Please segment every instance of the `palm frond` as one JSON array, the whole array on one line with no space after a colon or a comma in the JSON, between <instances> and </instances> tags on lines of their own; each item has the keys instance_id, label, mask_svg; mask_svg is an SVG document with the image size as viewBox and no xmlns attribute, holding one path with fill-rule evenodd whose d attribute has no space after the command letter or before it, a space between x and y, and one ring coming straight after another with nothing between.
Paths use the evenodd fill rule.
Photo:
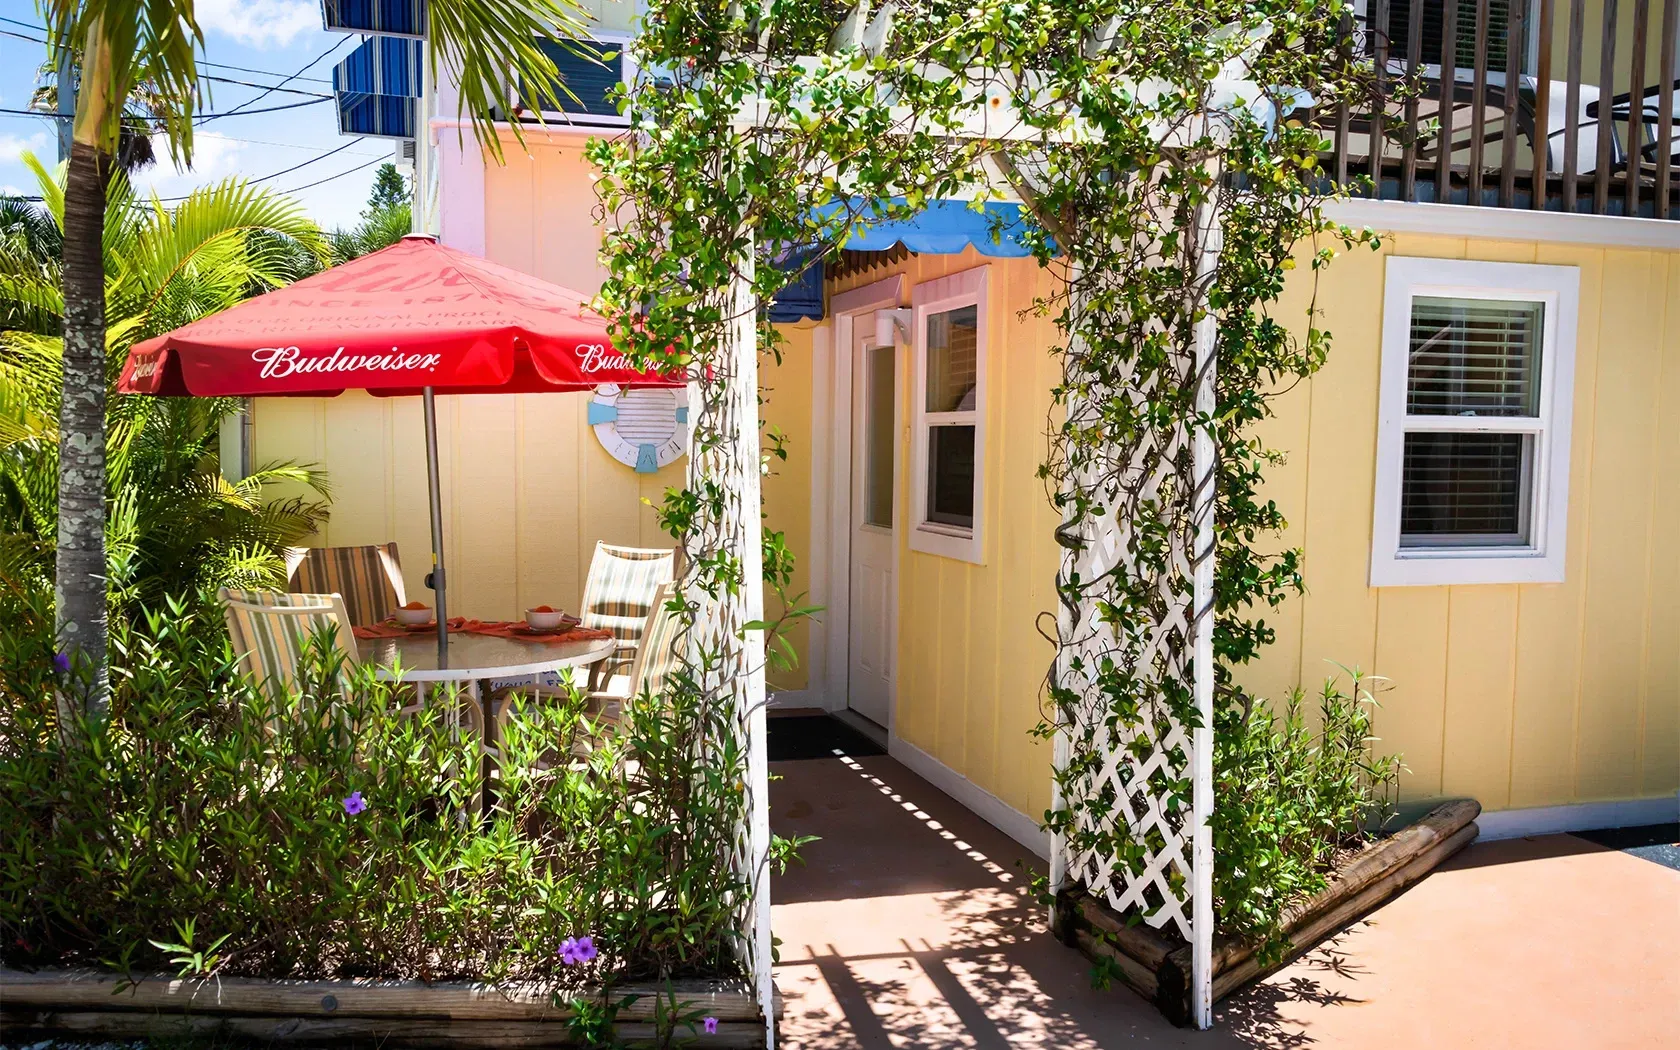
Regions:
<instances>
[{"instance_id":1,"label":"palm frond","mask_svg":"<svg viewBox=\"0 0 1680 1050\"><path fill-rule=\"evenodd\" d=\"M521 84L532 95L536 110L560 109L564 88L554 62L540 44L544 42L585 37L588 19L577 0L430 0L428 20L432 41L429 55L434 82L441 67L453 70L459 88L456 117L470 117L478 143L500 162L503 151L492 121L506 104L508 82ZM519 122L513 124L513 132L521 145L525 144Z\"/></svg>"},{"instance_id":2,"label":"palm frond","mask_svg":"<svg viewBox=\"0 0 1680 1050\"><path fill-rule=\"evenodd\" d=\"M157 200L140 233L138 249L132 259L135 268L144 274L146 283L160 293L184 270L191 268L203 253L220 251L225 244L229 254L219 257L224 264L237 259L252 265L245 249L245 233L255 229L275 232L324 255L325 245L318 226L310 220L295 200L236 178L230 178L195 191L171 210L164 211ZM237 239L237 253L230 245Z\"/></svg>"},{"instance_id":3,"label":"palm frond","mask_svg":"<svg viewBox=\"0 0 1680 1050\"><path fill-rule=\"evenodd\" d=\"M284 551L319 531L329 511L327 479L315 468L280 462L236 482L224 479L219 458L220 422L241 403L234 399L158 398L112 394L107 407L108 572L110 597L118 609L204 591L224 583L283 584ZM173 208L153 196L142 201L119 173L110 180L105 239L108 381L115 386L127 348L137 339L228 307L263 289L288 282L300 268L318 268L329 253L326 238L293 201L233 179L205 188ZM50 588L57 517L57 419L62 383L62 343L55 333L61 302L59 266L39 259L38 242L59 228L63 197L60 175L28 157L45 199L33 214L0 208L0 302L13 304L0 333L0 577ZM15 324L26 307L53 314L39 328Z\"/></svg>"},{"instance_id":4,"label":"palm frond","mask_svg":"<svg viewBox=\"0 0 1680 1050\"><path fill-rule=\"evenodd\" d=\"M195 0L43 0L40 5L48 26L48 39L81 54L83 74L77 97L76 138L109 153L115 153L121 139L129 98L143 85L158 98L157 113L170 144L171 157L183 165L191 159L193 111L198 97L197 51L203 47L203 35L195 17Z\"/></svg>"},{"instance_id":5,"label":"palm frond","mask_svg":"<svg viewBox=\"0 0 1680 1050\"><path fill-rule=\"evenodd\" d=\"M42 199L42 207L62 236L64 213L64 185L65 165L61 163L50 170L30 151L24 151L19 158L35 177Z\"/></svg>"}]
</instances>

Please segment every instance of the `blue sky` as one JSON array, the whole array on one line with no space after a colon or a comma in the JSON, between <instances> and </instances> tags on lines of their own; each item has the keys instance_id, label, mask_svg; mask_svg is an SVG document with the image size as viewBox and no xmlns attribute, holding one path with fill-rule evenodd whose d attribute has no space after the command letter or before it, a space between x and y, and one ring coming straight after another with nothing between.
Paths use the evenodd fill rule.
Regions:
<instances>
[{"instance_id":1,"label":"blue sky","mask_svg":"<svg viewBox=\"0 0 1680 1050\"><path fill-rule=\"evenodd\" d=\"M201 124L196 132L193 170L177 171L160 148L160 163L136 178L139 185L168 198L234 174L257 179L311 161L297 170L263 183L293 194L323 226L352 225L365 205L378 160L391 157L392 140L340 137L331 101L283 111L235 115ZM226 79L207 82L206 112L222 112L253 99L263 90L226 80L274 85L341 43L341 47L285 86L307 92L330 93L331 69L356 43L322 30L319 0L197 0L197 15L205 36L204 60L221 65L200 67L202 74ZM34 0L0 0L0 34L0 50L0 109L25 109L46 49L43 44L19 38L44 36L37 28L42 22ZM57 158L53 120L0 113L0 191L36 193L34 178L18 159L28 149L51 165ZM311 96L275 92L250 105L252 109L308 101Z\"/></svg>"}]
</instances>

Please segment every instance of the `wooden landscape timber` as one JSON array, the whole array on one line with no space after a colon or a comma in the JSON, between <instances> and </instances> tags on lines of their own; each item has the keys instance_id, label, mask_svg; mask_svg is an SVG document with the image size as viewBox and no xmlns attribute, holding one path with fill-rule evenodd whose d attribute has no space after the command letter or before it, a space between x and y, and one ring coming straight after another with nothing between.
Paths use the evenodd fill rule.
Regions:
<instances>
[{"instance_id":1,"label":"wooden landscape timber","mask_svg":"<svg viewBox=\"0 0 1680 1050\"><path fill-rule=\"evenodd\" d=\"M101 1039L182 1037L310 1046L360 1044L444 1050L573 1046L570 1009L552 986L529 982L494 985L471 982L424 983L392 980L268 980L248 978L184 979L157 974L132 981L115 974L82 970L0 971L0 1030ZM727 1048L763 1046L765 1025L750 988L741 981L688 981L668 985L637 984L614 987L610 997L620 1004L615 1031L630 1043L655 1039L660 1013L692 1022L698 1036L704 1016L718 1019L717 1034L705 1036L707 1045ZM687 1024L677 1024L678 1038L689 1035ZM783 1003L777 993L774 1008L779 1016Z\"/></svg>"},{"instance_id":2,"label":"wooden landscape timber","mask_svg":"<svg viewBox=\"0 0 1680 1050\"><path fill-rule=\"evenodd\" d=\"M1324 939L1419 880L1477 837L1480 804L1472 800L1454 800L1437 806L1420 819L1388 837L1373 842L1339 866L1326 890L1287 911L1283 926L1293 946L1281 961L1264 965L1254 954L1255 945L1227 937L1216 938L1213 948L1213 1001L1287 964ZM1176 1025L1190 1023L1191 946L1145 925L1130 925L1080 888L1059 896L1056 913L1056 936L1089 957L1111 959L1122 982L1152 1002Z\"/></svg>"}]
</instances>

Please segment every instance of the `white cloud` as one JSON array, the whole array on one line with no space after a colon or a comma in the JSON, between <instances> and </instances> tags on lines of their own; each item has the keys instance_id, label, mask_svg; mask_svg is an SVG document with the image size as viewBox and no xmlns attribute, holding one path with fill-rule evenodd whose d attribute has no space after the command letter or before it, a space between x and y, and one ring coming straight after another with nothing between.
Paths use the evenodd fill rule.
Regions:
<instances>
[{"instance_id":1,"label":"white cloud","mask_svg":"<svg viewBox=\"0 0 1680 1050\"><path fill-rule=\"evenodd\" d=\"M321 27L321 18L319 0L197 0L196 12L199 25L206 35L221 34L248 46L259 48L288 45L300 32Z\"/></svg>"},{"instance_id":2,"label":"white cloud","mask_svg":"<svg viewBox=\"0 0 1680 1050\"><path fill-rule=\"evenodd\" d=\"M219 181L227 176L244 173L241 155L247 146L245 142L213 133L200 131L194 134L193 160L191 169L176 168L169 159L169 143L162 135L154 136L153 144L158 163L134 176L135 187L143 194L154 191L164 197L180 196L199 186Z\"/></svg>"},{"instance_id":3,"label":"white cloud","mask_svg":"<svg viewBox=\"0 0 1680 1050\"><path fill-rule=\"evenodd\" d=\"M10 134L0 134L0 163L16 162L20 159L23 152L28 151L33 153L47 165L57 162L56 152L51 151L53 141L46 132L38 132L26 137Z\"/></svg>"}]
</instances>

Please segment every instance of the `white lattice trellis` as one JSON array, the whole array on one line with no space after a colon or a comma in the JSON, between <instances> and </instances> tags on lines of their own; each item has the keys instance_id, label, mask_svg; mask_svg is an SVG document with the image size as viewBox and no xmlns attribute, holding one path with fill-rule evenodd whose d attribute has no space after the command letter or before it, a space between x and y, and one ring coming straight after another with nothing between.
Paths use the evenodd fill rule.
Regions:
<instances>
[{"instance_id":1,"label":"white lattice trellis","mask_svg":"<svg viewBox=\"0 0 1680 1050\"><path fill-rule=\"evenodd\" d=\"M1060 535L1065 548L1057 580L1061 601L1056 685L1077 698L1061 712L1053 757L1058 773L1053 808L1071 815L1071 828L1053 838L1051 890L1076 881L1118 913L1138 912L1154 928L1172 925L1193 947L1192 1015L1199 1028L1211 1025L1212 851L1208 818L1212 809L1212 735L1215 448L1207 425L1215 406L1216 318L1202 309L1188 347L1175 347L1170 370L1139 371L1135 359L1105 378L1087 372L1076 332L1065 359L1067 387L1084 392L1067 403L1067 423L1078 431L1103 426L1099 408L1111 398L1128 401L1139 419L1158 419L1125 439L1069 451L1064 493L1070 511ZM1219 248L1217 212L1210 204L1197 212L1196 231L1186 240L1196 281L1187 296L1186 316L1196 316L1216 265ZM1200 726L1185 726L1163 697L1168 689L1192 696ZM1119 715L1110 692L1118 674L1141 699L1136 709ZM1153 404L1184 402L1176 393L1194 390L1188 409L1161 419L1144 410ZM1090 292L1076 269L1069 284L1075 315ZM1130 591L1145 600L1119 600L1108 580L1147 581ZM1072 491L1094 494L1097 505L1076 516Z\"/></svg>"},{"instance_id":2,"label":"white lattice trellis","mask_svg":"<svg viewBox=\"0 0 1680 1050\"><path fill-rule=\"evenodd\" d=\"M1171 922L1193 946L1192 1016L1199 1028L1211 1025L1212 853L1208 817L1213 807L1212 758L1215 442L1204 422L1214 414L1216 321L1201 309L1220 249L1216 209L1206 205L1182 239L1190 274L1182 318L1195 318L1188 345L1176 348L1174 394L1194 391L1183 409L1129 444L1108 442L1092 461L1077 465L1071 485L1118 477L1101 508L1065 529L1058 593L1079 593L1071 580L1100 580L1119 570L1149 575L1148 600L1118 612L1094 589L1063 605L1056 679L1078 699L1057 717L1055 809L1072 813L1072 828L1054 839L1051 888L1077 878L1119 911L1139 908L1157 928ZM1030 144L1037 148L1089 142L1101 135L1065 96L1034 88L1035 77L917 66L921 74L960 80L965 103L939 119L938 134L948 140ZM744 551L755 593L759 561L758 478L738 475L743 464L757 470L756 400L756 385L749 269L731 291L734 345L728 356L736 438L725 462L695 465L702 476L741 482L731 505L738 531L722 549ZM1208 86L1207 109L1158 132L1167 149L1218 137L1225 110L1251 112L1259 88L1246 80L1249 62L1271 30L1231 25L1213 34L1244 45ZM737 845L737 860L752 879L751 942L742 950L768 1014L770 1003L767 848L763 798L755 796ZM752 744L752 792L764 785L762 641L749 635L741 652L748 681L740 686L741 726ZM834 35L833 47L882 54L889 48L897 4L872 16L868 0L860 0ZM1148 376L1124 374L1067 407L1075 422L1089 402L1124 397L1140 408L1166 399L1157 370ZM1143 710L1117 720L1104 689L1104 662L1117 660L1145 686ZM785 114L772 98L742 98L731 126L742 133L777 129ZM776 62L763 58L759 74L822 66L818 55ZM1083 42L1088 54L1111 48L1121 25L1118 18ZM1011 161L997 166L1023 198L1031 196ZM744 621L721 609L708 630L726 632ZM1138 95L1168 94L1174 86L1159 80L1135 84ZM1198 714L1194 727L1172 713L1167 693ZM1026 108L1057 108L1057 122L1026 120ZM1123 825L1127 850L1104 849L1092 840L1117 841L1115 823ZM876 75L864 64L846 74L854 84ZM1164 542L1140 523L1167 524ZM975 177L987 183L996 173L982 165ZM1069 375L1073 386L1088 386L1089 377Z\"/></svg>"},{"instance_id":3,"label":"white lattice trellis","mask_svg":"<svg viewBox=\"0 0 1680 1050\"><path fill-rule=\"evenodd\" d=\"M703 653L714 662L701 673L701 687L727 714L728 730L745 749L742 817L728 845L731 865L747 886L733 947L738 961L753 984L766 1021L766 1047L775 1047L770 909L765 657L763 631L744 627L763 620L763 550L758 390L757 298L753 290L753 259L749 250L725 299L727 324L718 361L703 378L691 383L689 403L699 409L691 418L717 441L690 442L689 487L717 484L723 500L723 520L713 523L712 548L738 556L742 587L713 595L694 583L699 568L691 560L682 578L684 597L695 609L689 644L690 667L698 667Z\"/></svg>"}]
</instances>

